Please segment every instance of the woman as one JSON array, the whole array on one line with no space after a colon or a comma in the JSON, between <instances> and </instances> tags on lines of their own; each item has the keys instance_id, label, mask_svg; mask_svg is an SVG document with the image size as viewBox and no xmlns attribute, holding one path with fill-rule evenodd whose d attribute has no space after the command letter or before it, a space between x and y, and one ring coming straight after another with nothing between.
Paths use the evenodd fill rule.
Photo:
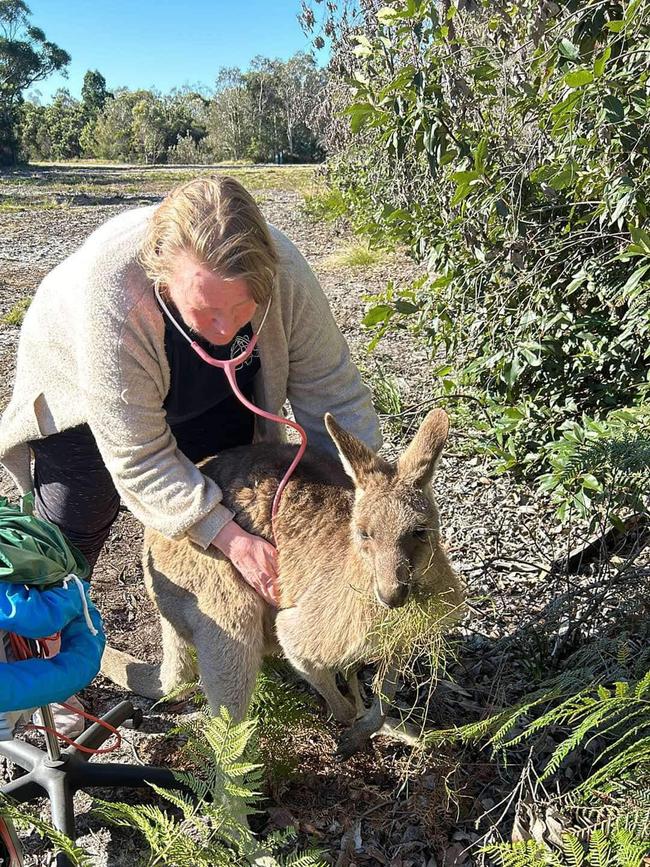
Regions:
<instances>
[{"instance_id":1,"label":"woman","mask_svg":"<svg viewBox=\"0 0 650 867\"><path fill-rule=\"evenodd\" d=\"M273 546L241 529L221 502L221 491L194 463L227 447L281 436L280 426L255 417L234 398L222 371L203 362L171 322L162 304L212 356L229 358L238 355L267 313L253 357L236 373L240 389L260 407L277 415L287 398L313 449L333 450L321 419L329 409L345 427L375 449L380 445L379 423L319 284L302 256L282 233L267 225L251 195L232 177L198 178L177 188L159 206L134 209L111 219L43 280L26 315L21 332L13 397L0 422L0 458L21 491L35 489L37 515L56 523L94 565L118 511L120 498L141 522L172 538L188 537L204 549L213 544L231 560L248 583L269 602L275 602L276 557Z\"/></svg>"}]
</instances>

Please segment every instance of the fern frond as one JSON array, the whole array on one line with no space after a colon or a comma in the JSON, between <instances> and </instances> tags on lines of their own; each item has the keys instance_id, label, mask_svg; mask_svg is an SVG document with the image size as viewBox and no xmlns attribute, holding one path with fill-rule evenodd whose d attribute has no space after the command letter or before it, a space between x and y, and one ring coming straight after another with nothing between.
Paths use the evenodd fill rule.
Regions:
<instances>
[{"instance_id":1,"label":"fern frond","mask_svg":"<svg viewBox=\"0 0 650 867\"><path fill-rule=\"evenodd\" d=\"M482 851L494 858L501 867L588 867L643 867L644 859L650 852L650 843L633 835L630 831L617 827L609 836L603 830L594 830L589 838L587 850L578 837L570 833L562 834L562 852L553 851L548 845L531 840L512 843L499 843L485 847Z\"/></svg>"},{"instance_id":2,"label":"fern frond","mask_svg":"<svg viewBox=\"0 0 650 867\"><path fill-rule=\"evenodd\" d=\"M627 779L634 779L633 775L636 768L650 762L650 737L646 737L622 751L617 753L615 757L603 767L592 773L588 779L576 788L575 792L582 795L586 795L595 791L609 792L616 782Z\"/></svg>"},{"instance_id":3,"label":"fern frond","mask_svg":"<svg viewBox=\"0 0 650 867\"><path fill-rule=\"evenodd\" d=\"M567 867L582 867L585 863L585 850L581 841L574 834L564 833L562 836L562 845Z\"/></svg>"},{"instance_id":4,"label":"fern frond","mask_svg":"<svg viewBox=\"0 0 650 867\"><path fill-rule=\"evenodd\" d=\"M588 856L590 867L610 867L611 863L611 846L610 841L602 830L598 829L591 834Z\"/></svg>"},{"instance_id":5,"label":"fern frond","mask_svg":"<svg viewBox=\"0 0 650 867\"><path fill-rule=\"evenodd\" d=\"M646 474L650 465L650 437L640 435L605 437L575 445L571 459L567 462L560 475L563 481L575 476L596 470L606 470L628 474Z\"/></svg>"},{"instance_id":6,"label":"fern frond","mask_svg":"<svg viewBox=\"0 0 650 867\"><path fill-rule=\"evenodd\" d=\"M509 843L499 843L486 846L482 851L494 858L501 867L547 867L552 864L556 867L562 867L554 854L547 847L532 840Z\"/></svg>"},{"instance_id":7,"label":"fern frond","mask_svg":"<svg viewBox=\"0 0 650 867\"><path fill-rule=\"evenodd\" d=\"M135 805L99 803L98 812L106 821L135 828L142 834L152 854L151 864L198 867L241 863L260 847L247 826L246 817L254 811L252 807L256 794L250 784L259 766L249 755L249 744L255 732L255 722L234 723L224 708L217 717L203 716L200 721L180 728L188 738L187 749L192 755L201 757L202 774L178 773L177 778L193 795L152 785L153 790L171 805L180 816L151 804Z\"/></svg>"},{"instance_id":8,"label":"fern frond","mask_svg":"<svg viewBox=\"0 0 650 867\"><path fill-rule=\"evenodd\" d=\"M10 820L18 830L25 831L33 829L40 838L49 841L52 845L56 852L64 854L69 860L72 867L92 867L93 861L90 855L64 834L56 829L22 804L16 804L0 793L0 817Z\"/></svg>"},{"instance_id":9,"label":"fern frond","mask_svg":"<svg viewBox=\"0 0 650 867\"><path fill-rule=\"evenodd\" d=\"M327 864L319 850L314 849L297 853L293 855L286 856L281 863L282 867L327 867Z\"/></svg>"},{"instance_id":10,"label":"fern frond","mask_svg":"<svg viewBox=\"0 0 650 867\"><path fill-rule=\"evenodd\" d=\"M633 834L629 829L623 828L617 828L612 835L613 843L618 862L623 867L642 867L650 855L650 838L640 839Z\"/></svg>"},{"instance_id":11,"label":"fern frond","mask_svg":"<svg viewBox=\"0 0 650 867\"><path fill-rule=\"evenodd\" d=\"M637 684L635 691L635 697L638 699L644 698L646 694L650 692L650 670L648 670L644 676Z\"/></svg>"},{"instance_id":12,"label":"fern frond","mask_svg":"<svg viewBox=\"0 0 650 867\"><path fill-rule=\"evenodd\" d=\"M617 680L609 687L595 681L586 686L577 682L575 671L556 676L516 705L500 712L485 720L458 729L427 734L426 741L428 747L445 739L474 742L485 737L494 751L511 749L548 729L569 728L563 740L556 746L540 776L542 782L557 773L565 759L575 750L592 742L597 738L605 742L595 761L590 776L573 790L573 794L584 798L597 791L608 792L621 780L629 780L644 767L650 768L650 701L645 697L650 687L650 672L644 671L637 681ZM509 736L516 724L523 727L515 736ZM581 669L580 674L593 674L587 669Z\"/></svg>"}]
</instances>

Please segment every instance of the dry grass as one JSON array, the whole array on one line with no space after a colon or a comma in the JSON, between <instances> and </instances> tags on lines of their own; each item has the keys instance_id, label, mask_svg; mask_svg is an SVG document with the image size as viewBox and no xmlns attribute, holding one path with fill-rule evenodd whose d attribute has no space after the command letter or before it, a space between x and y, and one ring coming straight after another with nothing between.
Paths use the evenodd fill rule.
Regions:
<instances>
[{"instance_id":1,"label":"dry grass","mask_svg":"<svg viewBox=\"0 0 650 867\"><path fill-rule=\"evenodd\" d=\"M51 196L0 196L0 212L12 212L26 210L50 210L64 206Z\"/></svg>"},{"instance_id":2,"label":"dry grass","mask_svg":"<svg viewBox=\"0 0 650 867\"><path fill-rule=\"evenodd\" d=\"M198 177L227 174L239 180L259 201L264 199L264 191L281 190L295 193L303 197L313 194L319 188L315 176L317 165L273 166L263 168L234 164L216 169L209 167L159 167L151 168L102 166L98 164L65 163L61 164L33 164L43 172L35 176L27 176L17 173L6 178L14 188L14 194L0 197L0 211L31 209L38 210L84 204L101 204L130 198L163 196L180 184ZM81 197L93 200L87 203Z\"/></svg>"},{"instance_id":3,"label":"dry grass","mask_svg":"<svg viewBox=\"0 0 650 867\"><path fill-rule=\"evenodd\" d=\"M423 668L434 673L445 661L446 645L444 635L449 626L448 621L451 613L449 604L439 596L426 595L420 591L414 591L405 605L394 609L386 610L378 624L372 632L370 638L373 648L372 661L377 664L377 682L381 681L389 667L396 665L401 674L408 676L417 676L417 668Z\"/></svg>"},{"instance_id":4,"label":"dry grass","mask_svg":"<svg viewBox=\"0 0 650 867\"><path fill-rule=\"evenodd\" d=\"M372 267L382 262L386 259L386 253L371 249L364 241L351 241L344 246L339 250L331 255L323 262L323 266L327 268L351 268L359 270Z\"/></svg>"},{"instance_id":5,"label":"dry grass","mask_svg":"<svg viewBox=\"0 0 650 867\"><path fill-rule=\"evenodd\" d=\"M21 325L25 314L31 302L31 297L25 297L17 301L9 312L4 316L0 320L3 324L8 325L17 326Z\"/></svg>"}]
</instances>

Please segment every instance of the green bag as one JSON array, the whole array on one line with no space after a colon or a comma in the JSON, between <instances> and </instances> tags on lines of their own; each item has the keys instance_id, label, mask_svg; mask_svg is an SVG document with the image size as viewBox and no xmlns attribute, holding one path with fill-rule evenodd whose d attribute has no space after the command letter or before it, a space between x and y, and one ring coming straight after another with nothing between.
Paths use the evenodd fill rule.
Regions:
<instances>
[{"instance_id":1,"label":"green bag","mask_svg":"<svg viewBox=\"0 0 650 867\"><path fill-rule=\"evenodd\" d=\"M87 578L90 573L90 567L84 555L68 541L58 527L33 515L33 493L22 498L20 507L10 504L6 498L0 498L0 582L15 583L40 587L51 586L73 574L82 579Z\"/></svg>"}]
</instances>

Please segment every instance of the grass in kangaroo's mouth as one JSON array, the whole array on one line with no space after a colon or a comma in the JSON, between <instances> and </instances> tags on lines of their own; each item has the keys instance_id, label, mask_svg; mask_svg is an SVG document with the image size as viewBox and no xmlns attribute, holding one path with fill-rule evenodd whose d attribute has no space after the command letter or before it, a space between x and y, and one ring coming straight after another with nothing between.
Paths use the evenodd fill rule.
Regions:
<instances>
[{"instance_id":1,"label":"grass in kangaroo's mouth","mask_svg":"<svg viewBox=\"0 0 650 867\"><path fill-rule=\"evenodd\" d=\"M399 673L405 676L416 676L416 668L423 667L434 673L444 661L446 643L443 636L448 628L448 619L453 612L452 601L446 601L444 595L432 595L415 589L406 603L401 607L382 611L382 615L370 636L372 651L372 661L377 664L377 682L381 682L389 667L396 666Z\"/></svg>"}]
</instances>

